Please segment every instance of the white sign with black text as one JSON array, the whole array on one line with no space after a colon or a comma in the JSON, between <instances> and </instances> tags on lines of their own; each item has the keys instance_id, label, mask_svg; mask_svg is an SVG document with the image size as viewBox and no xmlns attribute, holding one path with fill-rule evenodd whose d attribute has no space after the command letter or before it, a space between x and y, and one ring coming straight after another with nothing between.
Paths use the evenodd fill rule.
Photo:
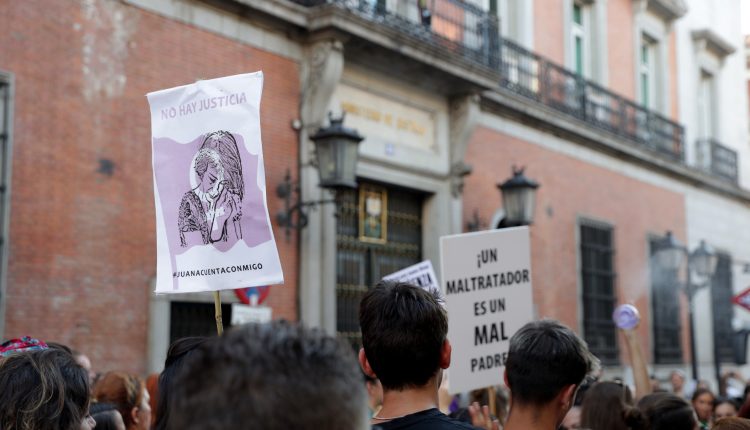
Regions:
<instances>
[{"instance_id":1,"label":"white sign with black text","mask_svg":"<svg viewBox=\"0 0 750 430\"><path fill-rule=\"evenodd\" d=\"M418 286L426 290L440 292L440 286L435 274L431 260L426 260L408 267L399 271L383 277L383 280L405 282Z\"/></svg>"},{"instance_id":2,"label":"white sign with black text","mask_svg":"<svg viewBox=\"0 0 750 430\"><path fill-rule=\"evenodd\" d=\"M451 377L450 392L457 393L503 383L503 373L511 336L525 324L533 319L529 230L525 227L504 229L442 237L440 243L443 290L449 318L449 340L452 346Z\"/></svg>"},{"instance_id":3,"label":"white sign with black text","mask_svg":"<svg viewBox=\"0 0 750 430\"><path fill-rule=\"evenodd\" d=\"M231 325L239 325L249 323L266 323L271 321L272 317L272 308L265 306L251 306L237 303L233 303L232 308Z\"/></svg>"}]
</instances>

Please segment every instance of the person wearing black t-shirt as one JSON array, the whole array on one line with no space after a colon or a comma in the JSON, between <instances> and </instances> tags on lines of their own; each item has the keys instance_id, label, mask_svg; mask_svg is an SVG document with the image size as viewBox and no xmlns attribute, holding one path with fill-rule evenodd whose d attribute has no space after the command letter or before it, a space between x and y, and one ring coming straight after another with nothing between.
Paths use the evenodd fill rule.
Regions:
<instances>
[{"instance_id":1,"label":"person wearing black t-shirt","mask_svg":"<svg viewBox=\"0 0 750 430\"><path fill-rule=\"evenodd\" d=\"M451 346L447 338L448 323L446 311L440 303L437 295L406 283L382 281L365 294L361 302L359 313L363 347L358 354L363 371L368 375L379 378L383 387L383 404L378 413L371 418L376 430L421 430L477 429L471 425L450 418L438 410L438 388L442 379L442 370L449 367L451 358ZM478 405L473 405L471 409L473 423L487 430L499 430L499 422L491 419L486 405L480 412Z\"/></svg>"}]
</instances>

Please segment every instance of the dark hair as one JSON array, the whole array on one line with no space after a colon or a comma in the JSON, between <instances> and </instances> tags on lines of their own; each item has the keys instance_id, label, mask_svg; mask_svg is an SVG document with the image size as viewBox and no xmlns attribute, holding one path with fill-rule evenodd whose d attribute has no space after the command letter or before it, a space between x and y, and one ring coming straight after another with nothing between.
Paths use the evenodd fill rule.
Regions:
<instances>
[{"instance_id":1,"label":"dark hair","mask_svg":"<svg viewBox=\"0 0 750 430\"><path fill-rule=\"evenodd\" d=\"M623 430L644 427L645 419L638 409L634 407L632 394L627 386L617 382L599 382L590 387L584 399L581 410L581 427L594 429Z\"/></svg>"},{"instance_id":2,"label":"dark hair","mask_svg":"<svg viewBox=\"0 0 750 430\"><path fill-rule=\"evenodd\" d=\"M367 427L367 394L351 347L318 329L309 329L284 321L276 321L266 324L250 324L234 328L219 338L211 338L186 358L182 368L175 377L169 402L171 414L167 428L185 430L207 430L235 428L241 423L258 426L271 430L291 429L306 430L347 430ZM290 410L290 405L304 405Z\"/></svg>"},{"instance_id":3,"label":"dark hair","mask_svg":"<svg viewBox=\"0 0 750 430\"><path fill-rule=\"evenodd\" d=\"M120 413L117 409L116 406L110 403L92 403L90 410L90 414L96 423L95 430L117 430L117 417L124 421Z\"/></svg>"},{"instance_id":4,"label":"dark hair","mask_svg":"<svg viewBox=\"0 0 750 430\"><path fill-rule=\"evenodd\" d=\"M143 382L139 377L123 372L108 372L99 379L94 387L93 397L99 402L111 403L115 405L122 417L126 428L131 428L134 424L133 418L130 412L135 408L140 407L143 397L145 386Z\"/></svg>"},{"instance_id":5,"label":"dark hair","mask_svg":"<svg viewBox=\"0 0 750 430\"><path fill-rule=\"evenodd\" d=\"M62 349L53 348L49 349L15 353L0 359L0 425L3 430L78 430L88 413L90 391L87 372L74 361L73 356Z\"/></svg>"},{"instance_id":6,"label":"dark hair","mask_svg":"<svg viewBox=\"0 0 750 430\"><path fill-rule=\"evenodd\" d=\"M691 399L691 402L695 402L699 397L705 394L710 394L712 397L712 403L716 398L716 397L711 390L710 390L706 388L697 388L694 392Z\"/></svg>"},{"instance_id":7,"label":"dark hair","mask_svg":"<svg viewBox=\"0 0 750 430\"><path fill-rule=\"evenodd\" d=\"M750 419L747 419L739 417L728 417L720 419L716 422L712 428L712 430L750 430Z\"/></svg>"},{"instance_id":8,"label":"dark hair","mask_svg":"<svg viewBox=\"0 0 750 430\"><path fill-rule=\"evenodd\" d=\"M693 430L696 424L696 420L695 413L691 405L687 401L672 393L654 393L644 396L638 403L638 407L646 417L649 426L648 430Z\"/></svg>"},{"instance_id":9,"label":"dark hair","mask_svg":"<svg viewBox=\"0 0 750 430\"><path fill-rule=\"evenodd\" d=\"M580 385L589 374L598 367L598 361L589 351L585 343L570 329L555 320L541 320L526 324L511 337L508 355L506 362L506 373L513 401L533 405L542 405L551 401L568 385Z\"/></svg>"},{"instance_id":10,"label":"dark hair","mask_svg":"<svg viewBox=\"0 0 750 430\"><path fill-rule=\"evenodd\" d=\"M205 337L184 337L176 340L170 345L165 362L164 369L159 377L158 390L158 399L153 430L165 430L170 419L169 404L169 398L173 388L173 383L176 373L182 368L185 358L187 357L200 346L204 344L209 338Z\"/></svg>"},{"instance_id":11,"label":"dark hair","mask_svg":"<svg viewBox=\"0 0 750 430\"><path fill-rule=\"evenodd\" d=\"M440 367L441 350L446 339L448 328L447 312L439 302L438 293L432 293L407 283L387 281L382 281L364 295L360 304L359 315L363 346L368 362L386 390L397 390L424 386L436 375Z\"/></svg>"}]
</instances>

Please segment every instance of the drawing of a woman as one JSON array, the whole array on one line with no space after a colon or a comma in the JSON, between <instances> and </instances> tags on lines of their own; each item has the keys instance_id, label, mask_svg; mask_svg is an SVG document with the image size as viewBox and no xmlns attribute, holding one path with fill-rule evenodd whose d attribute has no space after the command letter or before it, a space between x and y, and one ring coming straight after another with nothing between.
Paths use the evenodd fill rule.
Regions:
<instances>
[{"instance_id":1,"label":"drawing of a woman","mask_svg":"<svg viewBox=\"0 0 750 430\"><path fill-rule=\"evenodd\" d=\"M243 237L240 224L242 199L244 195L244 186L240 156L235 138L231 133L224 131L216 131L206 136L192 163L194 187L183 195L179 210L178 225L180 237L180 243L182 247L198 244L209 244L224 241L235 241Z\"/></svg>"}]
</instances>

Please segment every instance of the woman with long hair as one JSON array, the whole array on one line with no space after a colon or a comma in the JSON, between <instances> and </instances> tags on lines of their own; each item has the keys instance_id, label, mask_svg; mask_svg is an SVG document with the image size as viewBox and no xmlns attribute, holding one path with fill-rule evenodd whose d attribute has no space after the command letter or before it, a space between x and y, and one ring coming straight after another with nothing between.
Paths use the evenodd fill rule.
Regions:
<instances>
[{"instance_id":1,"label":"woman with long hair","mask_svg":"<svg viewBox=\"0 0 750 430\"><path fill-rule=\"evenodd\" d=\"M97 402L112 403L120 414L127 430L149 430L151 417L151 409L149 403L149 395L142 380L136 376L121 372L108 372L101 377L95 385L93 395Z\"/></svg>"},{"instance_id":2,"label":"woman with long hair","mask_svg":"<svg viewBox=\"0 0 750 430\"><path fill-rule=\"evenodd\" d=\"M640 411L632 405L634 401L630 389L625 385L619 382L598 382L587 391L581 407L581 428L596 430L628 430L634 428L641 428L643 424L643 418Z\"/></svg>"},{"instance_id":3,"label":"woman with long hair","mask_svg":"<svg viewBox=\"0 0 750 430\"><path fill-rule=\"evenodd\" d=\"M0 428L4 430L91 430L96 424L89 414L89 403L90 391L87 371L77 364L71 354L59 349L44 349L32 351L12 353L0 359Z\"/></svg>"}]
</instances>

